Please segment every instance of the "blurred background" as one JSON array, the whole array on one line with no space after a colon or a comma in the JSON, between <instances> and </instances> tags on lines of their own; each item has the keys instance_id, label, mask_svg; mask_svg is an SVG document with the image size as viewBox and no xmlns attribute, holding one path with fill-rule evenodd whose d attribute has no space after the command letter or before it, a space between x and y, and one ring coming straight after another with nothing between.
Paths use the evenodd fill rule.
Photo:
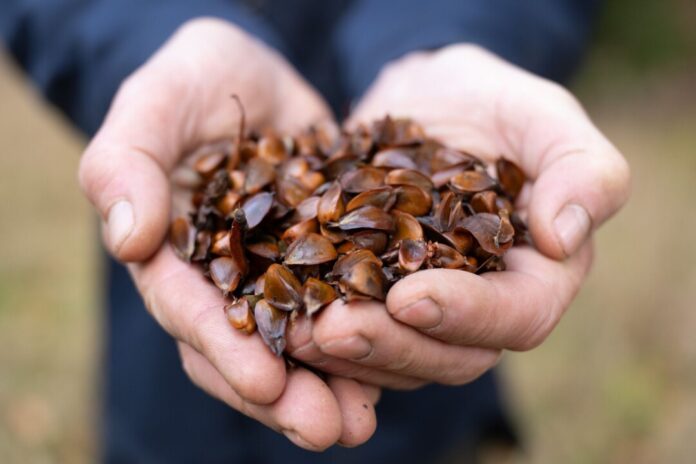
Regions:
<instances>
[{"instance_id":1,"label":"blurred background","mask_svg":"<svg viewBox=\"0 0 696 464\"><path fill-rule=\"evenodd\" d=\"M593 274L561 324L544 345L530 353L507 354L502 366L510 403L528 446L524 456L504 456L492 449L489 462L572 463L692 463L696 454L696 372L696 212L692 202L696 195L696 3L691 0L644 2L609 0L586 64L572 86L594 120L627 157L634 171L633 197L627 207L597 235L597 254ZM96 221L76 186L75 173L84 140L35 94L8 60L0 60L0 463L93 462L98 409L100 342L99 251Z\"/></svg>"}]
</instances>

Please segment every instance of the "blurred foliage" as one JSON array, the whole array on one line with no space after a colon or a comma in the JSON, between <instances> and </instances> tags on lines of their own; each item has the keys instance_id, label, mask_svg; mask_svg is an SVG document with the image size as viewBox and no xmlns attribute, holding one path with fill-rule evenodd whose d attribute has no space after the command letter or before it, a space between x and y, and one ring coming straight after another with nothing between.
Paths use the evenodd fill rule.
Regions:
<instances>
[{"instance_id":1,"label":"blurred foliage","mask_svg":"<svg viewBox=\"0 0 696 464\"><path fill-rule=\"evenodd\" d=\"M605 3L597 28L594 53L602 54L605 58L627 67L634 71L653 71L681 64L687 59L696 55L696 3L692 0L610 0Z\"/></svg>"}]
</instances>

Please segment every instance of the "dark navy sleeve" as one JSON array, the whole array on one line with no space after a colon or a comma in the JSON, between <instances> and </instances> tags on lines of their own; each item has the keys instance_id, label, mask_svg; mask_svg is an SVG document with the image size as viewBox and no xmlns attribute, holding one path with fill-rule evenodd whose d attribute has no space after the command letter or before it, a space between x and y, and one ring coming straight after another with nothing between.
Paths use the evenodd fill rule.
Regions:
<instances>
[{"instance_id":1,"label":"dark navy sleeve","mask_svg":"<svg viewBox=\"0 0 696 464\"><path fill-rule=\"evenodd\" d=\"M599 4L599 0L396 0L356 0L347 12L337 30L334 43L340 57L347 86L353 96L359 96L374 79L384 64L411 51L434 49L453 43L466 42L480 45L508 60L537 74L559 81L565 81L575 68L583 52Z\"/></svg>"},{"instance_id":2,"label":"dark navy sleeve","mask_svg":"<svg viewBox=\"0 0 696 464\"><path fill-rule=\"evenodd\" d=\"M282 45L273 30L240 2L221 0L92 0L3 0L0 10L0 40L47 98L61 109L77 126L88 134L94 133L98 128L121 81L145 61L184 22L195 17L212 16L229 20L277 49Z\"/></svg>"}]
</instances>

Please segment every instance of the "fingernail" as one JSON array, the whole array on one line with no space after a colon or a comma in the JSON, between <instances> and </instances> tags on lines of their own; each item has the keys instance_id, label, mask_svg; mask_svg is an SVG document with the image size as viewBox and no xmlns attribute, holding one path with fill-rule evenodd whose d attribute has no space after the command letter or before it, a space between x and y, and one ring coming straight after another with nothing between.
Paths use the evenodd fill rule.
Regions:
<instances>
[{"instance_id":1,"label":"fingernail","mask_svg":"<svg viewBox=\"0 0 696 464\"><path fill-rule=\"evenodd\" d=\"M114 251L118 251L123 243L131 233L134 226L134 217L133 208L130 202L122 200L111 206L108 213L107 222L107 228L109 243Z\"/></svg>"},{"instance_id":2,"label":"fingernail","mask_svg":"<svg viewBox=\"0 0 696 464\"><path fill-rule=\"evenodd\" d=\"M443 312L439 305L430 298L426 297L404 307L393 314L396 319L406 324L419 328L426 329L435 327L441 323L443 316Z\"/></svg>"},{"instance_id":3,"label":"fingernail","mask_svg":"<svg viewBox=\"0 0 696 464\"><path fill-rule=\"evenodd\" d=\"M582 206L575 204L568 204L559 212L554 221L554 226L556 234L566 256L572 255L584 241L590 231L591 221L588 213Z\"/></svg>"},{"instance_id":4,"label":"fingernail","mask_svg":"<svg viewBox=\"0 0 696 464\"><path fill-rule=\"evenodd\" d=\"M320 346L321 351L332 356L334 356L345 359L359 359L368 356L372 351L372 345L366 338L360 335L356 335L343 339L336 340L325 343Z\"/></svg>"},{"instance_id":5,"label":"fingernail","mask_svg":"<svg viewBox=\"0 0 696 464\"><path fill-rule=\"evenodd\" d=\"M282 433L291 441L295 444L303 448L311 450L316 449L316 445L315 447L301 437L298 433L292 430L282 430Z\"/></svg>"}]
</instances>

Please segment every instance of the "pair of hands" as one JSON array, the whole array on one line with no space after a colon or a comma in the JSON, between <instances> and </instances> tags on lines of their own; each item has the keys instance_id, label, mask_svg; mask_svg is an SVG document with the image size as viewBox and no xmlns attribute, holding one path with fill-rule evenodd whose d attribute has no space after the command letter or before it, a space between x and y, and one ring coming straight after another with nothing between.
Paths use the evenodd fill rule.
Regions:
<instances>
[{"instance_id":1,"label":"pair of hands","mask_svg":"<svg viewBox=\"0 0 696 464\"><path fill-rule=\"evenodd\" d=\"M392 287L385 303L331 304L314 321L299 319L288 335L288 348L294 357L329 374L323 379L303 367L286 372L283 360L273 356L260 339L232 330L224 317L222 296L192 267L178 260L163 241L169 224L171 203L169 175L184 155L205 144L229 138L240 117L226 97L236 92L245 103L249 127L271 126L282 132L295 132L333 118L327 106L282 57L228 22L201 18L187 23L141 68L124 82L102 127L83 155L79 176L82 187L104 220L104 242L117 259L126 262L148 309L161 326L177 340L184 369L195 384L237 410L283 433L298 446L318 451L336 443L356 447L370 438L376 427L374 406L381 388L410 389L432 382L457 385L469 382L495 365L504 349L527 350L539 345L555 326L582 283L592 261L591 232L626 202L629 188L629 171L625 160L592 124L577 102L563 88L525 72L472 45L454 45L432 53L414 53L387 66L353 112L348 125L380 118L386 113L411 117L442 142L491 160L503 154L517 161L531 180L520 201L538 249L514 248L506 254L507 271L479 276L451 270L425 270L409 276Z\"/></svg>"}]
</instances>

